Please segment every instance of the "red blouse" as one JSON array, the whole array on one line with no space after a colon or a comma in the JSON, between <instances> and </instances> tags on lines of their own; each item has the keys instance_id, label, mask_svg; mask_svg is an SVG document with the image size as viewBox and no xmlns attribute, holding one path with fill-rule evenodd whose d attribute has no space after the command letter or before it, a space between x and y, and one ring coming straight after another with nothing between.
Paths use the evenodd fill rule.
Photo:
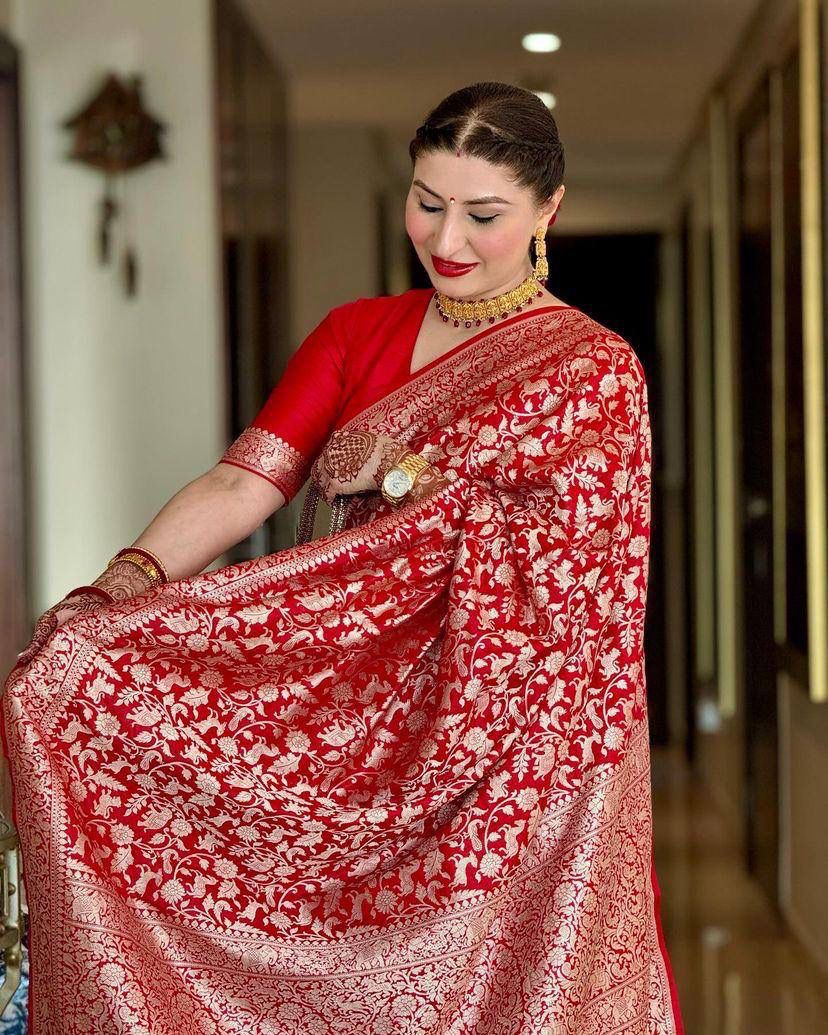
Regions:
<instances>
[{"instance_id":1,"label":"red blouse","mask_svg":"<svg viewBox=\"0 0 828 1035\"><path fill-rule=\"evenodd\" d=\"M228 448L219 460L257 473L280 489L289 502L310 476L310 468L334 429L346 423L351 417L431 365L427 363L412 374L409 367L419 332L435 289L418 287L393 296L365 297L332 308L292 355L281 377L255 419Z\"/></svg>"}]
</instances>

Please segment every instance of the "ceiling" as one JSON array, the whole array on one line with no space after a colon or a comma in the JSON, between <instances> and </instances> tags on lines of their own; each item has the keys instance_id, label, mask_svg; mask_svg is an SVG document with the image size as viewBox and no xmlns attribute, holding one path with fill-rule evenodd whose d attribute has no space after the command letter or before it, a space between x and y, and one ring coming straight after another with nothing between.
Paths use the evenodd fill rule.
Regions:
<instances>
[{"instance_id":1,"label":"ceiling","mask_svg":"<svg viewBox=\"0 0 828 1035\"><path fill-rule=\"evenodd\" d=\"M551 89L558 97L554 113L565 148L568 184L600 191L605 184L645 192L663 184L694 127L705 97L729 60L758 3L754 0L561 0L555 3L520 0L389 0L241 0L251 19L290 78L291 114L295 123L355 124L381 127L407 163L404 145L432 106L453 89L480 80L498 80ZM527 54L520 46L521 35L530 31L553 31L562 38L561 50L549 55Z\"/></svg>"}]
</instances>

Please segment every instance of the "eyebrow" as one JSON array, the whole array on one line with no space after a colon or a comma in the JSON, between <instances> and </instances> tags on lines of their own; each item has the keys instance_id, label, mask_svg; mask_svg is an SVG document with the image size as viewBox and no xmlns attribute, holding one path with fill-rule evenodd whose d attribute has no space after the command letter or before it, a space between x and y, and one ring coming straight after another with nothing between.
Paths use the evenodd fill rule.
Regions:
<instances>
[{"instance_id":1,"label":"eyebrow","mask_svg":"<svg viewBox=\"0 0 828 1035\"><path fill-rule=\"evenodd\" d=\"M498 196L492 195L466 201L465 204L470 205L499 203L502 204L510 204L512 203ZM428 193L442 201L445 201L439 194L430 188L422 181L418 179L414 179L413 184L420 187Z\"/></svg>"}]
</instances>

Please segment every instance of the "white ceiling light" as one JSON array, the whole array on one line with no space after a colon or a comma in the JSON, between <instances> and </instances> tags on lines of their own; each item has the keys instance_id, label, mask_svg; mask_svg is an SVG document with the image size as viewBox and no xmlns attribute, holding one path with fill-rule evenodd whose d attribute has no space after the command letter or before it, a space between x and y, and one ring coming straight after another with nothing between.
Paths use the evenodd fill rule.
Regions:
<instances>
[{"instance_id":1,"label":"white ceiling light","mask_svg":"<svg viewBox=\"0 0 828 1035\"><path fill-rule=\"evenodd\" d=\"M533 91L549 109L553 109L556 104L556 99L554 95L548 91L538 90Z\"/></svg>"},{"instance_id":2,"label":"white ceiling light","mask_svg":"<svg viewBox=\"0 0 828 1035\"><path fill-rule=\"evenodd\" d=\"M557 35L550 33L542 32L540 33L530 33L523 36L522 41L522 45L525 50L535 53L548 53L556 51L561 47L561 39Z\"/></svg>"}]
</instances>

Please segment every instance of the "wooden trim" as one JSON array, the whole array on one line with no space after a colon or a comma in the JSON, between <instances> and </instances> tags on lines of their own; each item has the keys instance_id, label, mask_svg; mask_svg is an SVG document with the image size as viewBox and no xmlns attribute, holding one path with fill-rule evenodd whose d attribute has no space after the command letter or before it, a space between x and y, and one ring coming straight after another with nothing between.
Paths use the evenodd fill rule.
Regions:
<instances>
[{"instance_id":1,"label":"wooden trim","mask_svg":"<svg viewBox=\"0 0 828 1035\"><path fill-rule=\"evenodd\" d=\"M717 550L717 595L718 599L717 674L720 714L725 717L735 716L737 709L739 676L738 643L738 598L739 570L737 494L738 479L736 449L738 434L736 427L735 372L736 327L735 318L735 276L736 258L734 224L734 197L731 125L724 95L716 94L711 98L710 115L711 217L713 240L715 375L714 379L717 458L716 478L717 518L716 538Z\"/></svg>"},{"instance_id":2,"label":"wooden trim","mask_svg":"<svg viewBox=\"0 0 828 1035\"><path fill-rule=\"evenodd\" d=\"M800 105L802 200L801 205L803 312L803 344L808 610L809 697L815 702L828 702L828 505L826 501L826 409L823 280L823 183L822 127L823 115L822 89L821 0L800 0Z\"/></svg>"}]
</instances>

